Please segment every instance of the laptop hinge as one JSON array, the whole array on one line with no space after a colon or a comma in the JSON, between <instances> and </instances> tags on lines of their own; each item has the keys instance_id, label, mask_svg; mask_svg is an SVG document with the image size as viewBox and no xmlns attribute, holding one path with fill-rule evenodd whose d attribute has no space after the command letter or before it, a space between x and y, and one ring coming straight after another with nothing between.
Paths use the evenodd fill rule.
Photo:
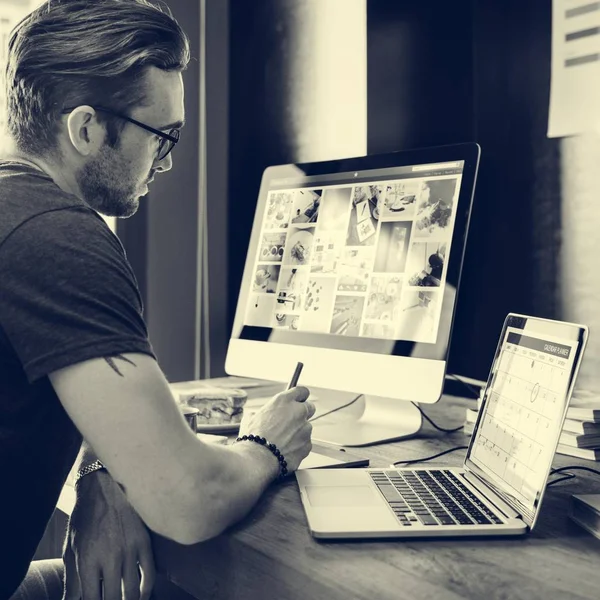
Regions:
<instances>
[{"instance_id":1,"label":"laptop hinge","mask_svg":"<svg viewBox=\"0 0 600 600\"><path fill-rule=\"evenodd\" d=\"M472 471L470 470L465 470L462 474L467 481L505 516L512 519L522 518L522 515L516 511L508 504L496 493L492 490L485 480Z\"/></svg>"}]
</instances>

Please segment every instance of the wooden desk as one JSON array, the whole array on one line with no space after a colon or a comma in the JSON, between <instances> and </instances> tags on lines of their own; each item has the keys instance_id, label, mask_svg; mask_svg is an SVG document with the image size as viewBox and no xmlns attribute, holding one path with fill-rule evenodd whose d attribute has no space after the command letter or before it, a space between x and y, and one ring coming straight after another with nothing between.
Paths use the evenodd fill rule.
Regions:
<instances>
[{"instance_id":1,"label":"wooden desk","mask_svg":"<svg viewBox=\"0 0 600 600\"><path fill-rule=\"evenodd\" d=\"M525 538L502 539L498 538L329 542L316 541L309 534L295 479L272 486L245 520L213 540L192 546L182 546L155 534L153 542L157 566L172 582L196 598L228 600L372 600L485 598L536 599L597 599L600 595L600 541L573 524L567 517L568 500L573 493L600 492L600 477L576 471L577 478L548 488L535 531ZM355 450L371 459L372 467L387 467L391 461L429 456L450 447L467 444L469 438L462 433L444 434L425 424L420 437L395 443ZM463 424L465 406L475 406L475 401L445 397L437 404L422 409L440 425L449 428ZM463 450L442 457L431 464L459 467L465 454ZM595 466L588 461L557 455L554 466L576 465Z\"/></svg>"}]
</instances>

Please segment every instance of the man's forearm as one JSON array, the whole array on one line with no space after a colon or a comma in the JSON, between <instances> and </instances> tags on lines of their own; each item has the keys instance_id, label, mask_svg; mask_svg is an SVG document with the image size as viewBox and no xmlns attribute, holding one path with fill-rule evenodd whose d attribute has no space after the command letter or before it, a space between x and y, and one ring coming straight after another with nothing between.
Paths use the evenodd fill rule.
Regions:
<instances>
[{"instance_id":1,"label":"man's forearm","mask_svg":"<svg viewBox=\"0 0 600 600\"><path fill-rule=\"evenodd\" d=\"M225 496L228 502L224 503L223 510L226 523L225 527L237 522L241 519L252 509L266 489L276 478L279 473L279 463L269 450L252 442L245 442L232 445L228 448L235 457L228 457L235 480L235 484L228 487Z\"/></svg>"},{"instance_id":2,"label":"man's forearm","mask_svg":"<svg viewBox=\"0 0 600 600\"><path fill-rule=\"evenodd\" d=\"M277 459L265 448L251 442L243 442L232 446L213 445L203 448L203 455L197 460L203 460L204 464L211 463L211 468L208 473L205 467L195 478L193 468L187 483L180 491L177 520L183 529L178 539L185 544L192 544L217 536L230 526L242 519L256 504L262 494L275 479L280 471Z\"/></svg>"},{"instance_id":3,"label":"man's forearm","mask_svg":"<svg viewBox=\"0 0 600 600\"><path fill-rule=\"evenodd\" d=\"M90 444L84 439L81 445L80 451L76 460L77 470L79 470L86 466L87 466L99 459L98 458Z\"/></svg>"},{"instance_id":4,"label":"man's forearm","mask_svg":"<svg viewBox=\"0 0 600 600\"><path fill-rule=\"evenodd\" d=\"M242 442L232 446L210 445L202 447L202 454L197 455L193 465L188 465L192 489L182 485L178 491L179 498L174 498L169 510L180 514L178 520L182 525L183 530L178 539L190 544L212 538L243 518L255 505L265 490L274 480L279 472L279 465L274 456L265 448L251 442ZM83 440L78 458L77 470L94 463L98 458L90 444ZM99 470L84 476L81 480L84 488L89 488L84 479L106 478L110 475L107 471ZM201 462L206 466L207 462L212 464L209 477L204 468L198 478L194 477L194 466ZM111 478L109 479L123 491L127 493L121 484Z\"/></svg>"}]
</instances>

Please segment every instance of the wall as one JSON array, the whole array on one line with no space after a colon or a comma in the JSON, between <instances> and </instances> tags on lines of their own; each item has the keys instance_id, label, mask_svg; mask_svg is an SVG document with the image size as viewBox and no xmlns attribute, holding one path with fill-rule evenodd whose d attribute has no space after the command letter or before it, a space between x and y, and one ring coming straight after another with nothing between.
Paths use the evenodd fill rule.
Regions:
<instances>
[{"instance_id":1,"label":"wall","mask_svg":"<svg viewBox=\"0 0 600 600\"><path fill-rule=\"evenodd\" d=\"M368 116L368 153L390 152L403 149L470 141L474 140L472 2L450 3L435 0L425 3L414 0L399 2L387 2L380 0L369 0L367 4Z\"/></svg>"}]
</instances>

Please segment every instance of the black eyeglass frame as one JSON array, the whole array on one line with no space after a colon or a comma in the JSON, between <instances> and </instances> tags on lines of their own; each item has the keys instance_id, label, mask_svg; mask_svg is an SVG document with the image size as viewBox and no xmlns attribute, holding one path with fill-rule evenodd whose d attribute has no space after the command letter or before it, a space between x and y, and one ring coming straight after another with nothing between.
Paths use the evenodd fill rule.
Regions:
<instances>
[{"instance_id":1,"label":"black eyeglass frame","mask_svg":"<svg viewBox=\"0 0 600 600\"><path fill-rule=\"evenodd\" d=\"M159 161L164 160L172 150L180 138L179 129L172 129L169 134L163 132L125 115L102 106L89 106L98 111L104 112L125 120L152 133L161 137L157 157ZM77 107L71 107L61 110L62 114L68 114ZM171 144L167 146L167 150L162 157L161 155L162 150L166 146L165 141L171 142Z\"/></svg>"}]
</instances>

